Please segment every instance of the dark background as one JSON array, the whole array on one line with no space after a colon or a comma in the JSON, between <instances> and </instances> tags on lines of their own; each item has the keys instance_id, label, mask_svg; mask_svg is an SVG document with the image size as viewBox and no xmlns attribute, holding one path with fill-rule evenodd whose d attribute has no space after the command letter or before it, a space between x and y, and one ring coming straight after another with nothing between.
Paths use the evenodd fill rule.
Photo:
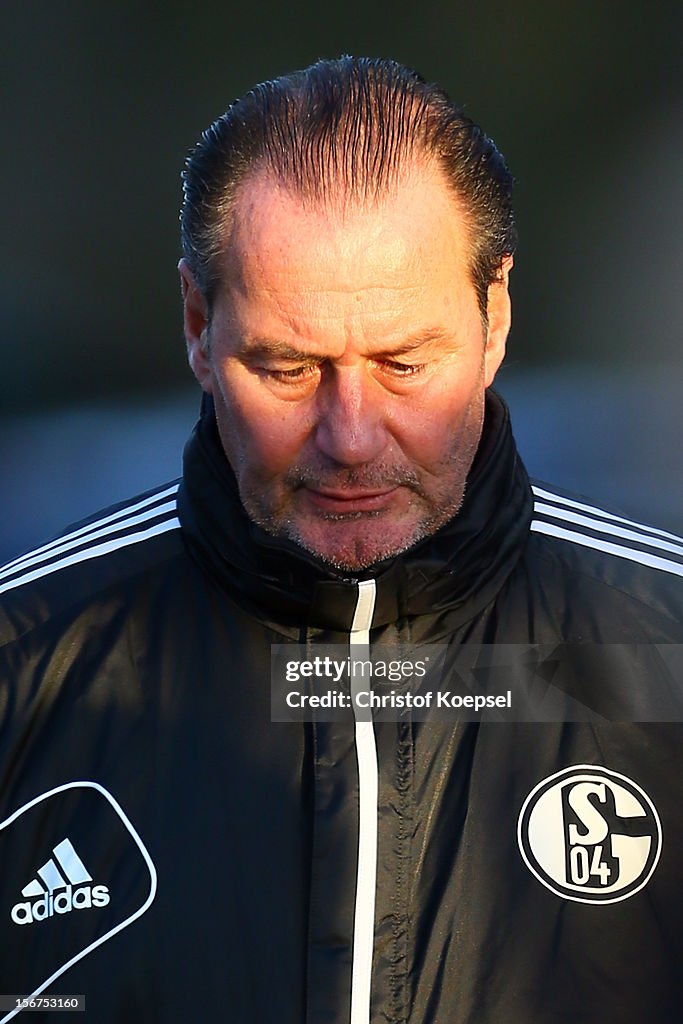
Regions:
<instances>
[{"instance_id":1,"label":"dark background","mask_svg":"<svg viewBox=\"0 0 683 1024\"><path fill-rule=\"evenodd\" d=\"M178 475L181 443L192 422L198 398L184 360L177 275L180 173L185 155L204 127L255 82L342 52L395 57L442 84L497 141L517 178L516 204L521 240L514 273L514 321L508 361L497 383L511 403L520 446L532 472L670 528L683 529L681 370L683 178L683 4L641 2L461 2L305 4L155 3L32 0L3 5L0 33L2 249L0 253L0 462L4 525L0 554L8 557L99 506Z\"/></svg>"}]
</instances>

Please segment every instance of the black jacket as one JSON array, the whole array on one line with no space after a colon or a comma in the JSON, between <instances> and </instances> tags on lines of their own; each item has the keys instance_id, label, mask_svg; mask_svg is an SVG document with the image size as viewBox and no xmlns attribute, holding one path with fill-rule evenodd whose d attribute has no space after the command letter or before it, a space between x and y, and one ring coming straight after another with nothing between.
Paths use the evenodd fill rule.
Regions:
<instances>
[{"instance_id":1,"label":"black jacket","mask_svg":"<svg viewBox=\"0 0 683 1024\"><path fill-rule=\"evenodd\" d=\"M661 717L675 718L683 588L683 541L543 488L532 489L516 452L504 404L489 394L484 434L460 513L435 535L355 581L338 578L293 544L273 539L246 519L208 409L186 448L183 480L105 512L0 572L0 993L84 995L88 1019L101 1024L219 1020L238 1024L516 1024L678 1022L683 1019L681 878L683 734L679 724L608 721L622 691L672 699ZM409 714L397 721L273 723L270 702L270 644L366 641L447 644L451 653L507 644L540 650L592 652L561 678L571 706L590 709L585 721L419 721Z\"/></svg>"}]
</instances>

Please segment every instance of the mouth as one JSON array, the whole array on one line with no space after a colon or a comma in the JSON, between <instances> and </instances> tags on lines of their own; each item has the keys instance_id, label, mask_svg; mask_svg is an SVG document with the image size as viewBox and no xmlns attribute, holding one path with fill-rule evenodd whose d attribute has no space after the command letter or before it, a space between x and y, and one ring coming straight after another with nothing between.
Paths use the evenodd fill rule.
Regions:
<instances>
[{"instance_id":1,"label":"mouth","mask_svg":"<svg viewBox=\"0 0 683 1024\"><path fill-rule=\"evenodd\" d=\"M338 515L379 512L386 508L399 488L394 486L388 488L367 490L360 489L352 490L338 490L323 488L303 487L307 499L317 510Z\"/></svg>"}]
</instances>

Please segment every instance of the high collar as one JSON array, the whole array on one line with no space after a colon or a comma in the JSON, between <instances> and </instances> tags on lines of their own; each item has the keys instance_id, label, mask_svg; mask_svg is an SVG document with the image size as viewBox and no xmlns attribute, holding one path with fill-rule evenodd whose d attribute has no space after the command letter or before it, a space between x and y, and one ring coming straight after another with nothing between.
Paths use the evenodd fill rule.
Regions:
<instances>
[{"instance_id":1,"label":"high collar","mask_svg":"<svg viewBox=\"0 0 683 1024\"><path fill-rule=\"evenodd\" d=\"M483 435L468 479L464 501L458 514L434 534L409 549L358 574L359 579L375 578L377 591L373 626L381 626L411 617L446 613L451 628L469 620L493 598L517 560L531 520L532 500L528 479L514 445L507 407L499 396L488 390ZM204 568L243 605L248 605L261 619L289 630L300 627L346 631L350 628L357 597L357 578L344 577L291 541L271 536L249 519L240 501L236 480L221 447L211 401L204 401L200 418L185 448L183 480L179 492L179 517L190 547Z\"/></svg>"}]
</instances>

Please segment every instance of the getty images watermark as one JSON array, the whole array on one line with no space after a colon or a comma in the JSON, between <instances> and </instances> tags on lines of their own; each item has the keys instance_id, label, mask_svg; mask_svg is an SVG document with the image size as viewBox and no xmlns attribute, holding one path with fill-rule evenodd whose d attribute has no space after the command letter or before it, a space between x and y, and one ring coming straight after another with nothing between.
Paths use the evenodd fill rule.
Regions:
<instances>
[{"instance_id":1,"label":"getty images watermark","mask_svg":"<svg viewBox=\"0 0 683 1024\"><path fill-rule=\"evenodd\" d=\"M279 645L271 649L271 718L278 722L305 721L376 720L528 722L577 721L683 721L683 644L485 644L409 646L397 645L350 646L346 644ZM669 680L662 686L662 671Z\"/></svg>"}]
</instances>

